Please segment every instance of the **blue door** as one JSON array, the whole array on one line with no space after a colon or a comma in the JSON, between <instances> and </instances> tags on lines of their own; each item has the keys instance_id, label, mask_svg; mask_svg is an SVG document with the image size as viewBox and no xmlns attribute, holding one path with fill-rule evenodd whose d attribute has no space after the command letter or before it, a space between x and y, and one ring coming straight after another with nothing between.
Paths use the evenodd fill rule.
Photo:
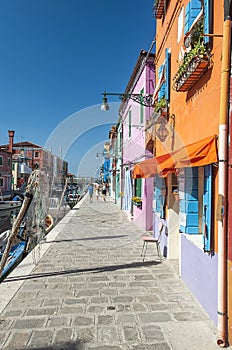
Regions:
<instances>
[{"instance_id":1,"label":"blue door","mask_svg":"<svg viewBox=\"0 0 232 350\"><path fill-rule=\"evenodd\" d=\"M211 250L211 231L212 229L211 224L212 204L212 165L208 165L204 167L204 183L203 204L203 239L204 251L206 252L210 252Z\"/></svg>"}]
</instances>

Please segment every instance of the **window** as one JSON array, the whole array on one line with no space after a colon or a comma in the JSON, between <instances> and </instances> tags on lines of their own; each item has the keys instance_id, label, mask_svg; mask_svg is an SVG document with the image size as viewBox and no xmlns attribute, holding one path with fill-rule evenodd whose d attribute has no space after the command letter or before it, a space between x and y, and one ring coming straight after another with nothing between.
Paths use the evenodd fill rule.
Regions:
<instances>
[{"instance_id":1,"label":"window","mask_svg":"<svg viewBox=\"0 0 232 350\"><path fill-rule=\"evenodd\" d=\"M156 214L162 218L165 218L165 206L166 188L165 179L160 177L157 174L154 179L154 193L153 210Z\"/></svg>"},{"instance_id":2,"label":"window","mask_svg":"<svg viewBox=\"0 0 232 350\"><path fill-rule=\"evenodd\" d=\"M12 163L12 169L14 172L15 168L15 163Z\"/></svg>"},{"instance_id":3,"label":"window","mask_svg":"<svg viewBox=\"0 0 232 350\"><path fill-rule=\"evenodd\" d=\"M192 0L187 3L187 4L185 12L185 23L184 32L186 35L189 31L194 21L199 14L200 14L202 6L201 1L202 0Z\"/></svg>"},{"instance_id":4,"label":"window","mask_svg":"<svg viewBox=\"0 0 232 350\"><path fill-rule=\"evenodd\" d=\"M198 212L199 212L198 205L198 170L197 166L192 168L185 168L180 170L179 183L180 212L180 232L191 234L198 234L199 232L198 223L199 219Z\"/></svg>"},{"instance_id":5,"label":"window","mask_svg":"<svg viewBox=\"0 0 232 350\"><path fill-rule=\"evenodd\" d=\"M8 167L12 166L11 165L11 160L12 159L8 158Z\"/></svg>"},{"instance_id":6,"label":"window","mask_svg":"<svg viewBox=\"0 0 232 350\"><path fill-rule=\"evenodd\" d=\"M131 122L132 124L131 118L132 120L131 110L129 111L128 126L128 137L131 138L131 129L132 127Z\"/></svg>"},{"instance_id":7,"label":"window","mask_svg":"<svg viewBox=\"0 0 232 350\"><path fill-rule=\"evenodd\" d=\"M212 227L211 227L212 205L212 165L208 165L204 167L204 183L203 204L203 218L202 222L203 240L203 246L204 252L209 252L212 250L211 243Z\"/></svg>"},{"instance_id":8,"label":"window","mask_svg":"<svg viewBox=\"0 0 232 350\"><path fill-rule=\"evenodd\" d=\"M178 17L178 35L177 42L179 43L181 39L183 31L184 17L184 7L182 7L181 11Z\"/></svg>"},{"instance_id":9,"label":"window","mask_svg":"<svg viewBox=\"0 0 232 350\"><path fill-rule=\"evenodd\" d=\"M141 198L142 194L142 178L139 178L135 180L135 196Z\"/></svg>"},{"instance_id":10,"label":"window","mask_svg":"<svg viewBox=\"0 0 232 350\"><path fill-rule=\"evenodd\" d=\"M186 7L185 14L185 19L184 34L187 34L190 30L194 32L199 32L199 28L201 28L201 32L207 33L211 33L212 25L212 1L208 0L190 0ZM196 19L201 13L203 7L203 16L201 16L200 25L198 25L198 28L194 28L197 26L195 24L193 29L191 27ZM204 40L205 43L209 43L210 39L211 38L206 36L205 35ZM194 38L197 35L193 33ZM179 37L179 30L178 32L178 39Z\"/></svg>"},{"instance_id":11,"label":"window","mask_svg":"<svg viewBox=\"0 0 232 350\"><path fill-rule=\"evenodd\" d=\"M158 101L162 99L164 97L165 97L166 84L164 80L165 79L161 80L162 82L162 83L158 92ZM158 69L158 80L162 79L162 75L164 77L165 66L163 63Z\"/></svg>"},{"instance_id":12,"label":"window","mask_svg":"<svg viewBox=\"0 0 232 350\"><path fill-rule=\"evenodd\" d=\"M154 93L155 105L155 111L159 112L160 107L161 108L167 107L167 102L171 101L170 100L170 78L171 70L170 72L171 64L171 58L170 49L166 47L165 52L165 60L163 64L158 68L158 82Z\"/></svg>"},{"instance_id":13,"label":"window","mask_svg":"<svg viewBox=\"0 0 232 350\"><path fill-rule=\"evenodd\" d=\"M204 0L204 33L208 33L207 34L211 33L212 25L212 1L208 0ZM210 39L210 37L206 37L208 36L204 37L204 41L205 43L209 43Z\"/></svg>"},{"instance_id":14,"label":"window","mask_svg":"<svg viewBox=\"0 0 232 350\"><path fill-rule=\"evenodd\" d=\"M0 178L0 187L4 186L3 185L3 178Z\"/></svg>"},{"instance_id":15,"label":"window","mask_svg":"<svg viewBox=\"0 0 232 350\"><path fill-rule=\"evenodd\" d=\"M170 64L171 60L170 53L168 48L166 48L165 53L165 95L166 101L170 101Z\"/></svg>"},{"instance_id":16,"label":"window","mask_svg":"<svg viewBox=\"0 0 232 350\"><path fill-rule=\"evenodd\" d=\"M34 157L37 158L39 158L39 152L37 151L34 152Z\"/></svg>"},{"instance_id":17,"label":"window","mask_svg":"<svg viewBox=\"0 0 232 350\"><path fill-rule=\"evenodd\" d=\"M212 207L213 199L212 182L213 184L212 165L208 165L203 167L182 169L179 179L180 211L180 232L189 233L189 239L199 246L205 252L209 253L213 251L213 243L212 236L213 232L212 227L212 218L213 212Z\"/></svg>"},{"instance_id":18,"label":"window","mask_svg":"<svg viewBox=\"0 0 232 350\"><path fill-rule=\"evenodd\" d=\"M140 105L140 124L143 124L144 122L144 106L142 105ZM143 95L144 93L144 89L145 88L141 89L140 94Z\"/></svg>"},{"instance_id":19,"label":"window","mask_svg":"<svg viewBox=\"0 0 232 350\"><path fill-rule=\"evenodd\" d=\"M4 157L0 156L0 165L3 165L3 158Z\"/></svg>"}]
</instances>

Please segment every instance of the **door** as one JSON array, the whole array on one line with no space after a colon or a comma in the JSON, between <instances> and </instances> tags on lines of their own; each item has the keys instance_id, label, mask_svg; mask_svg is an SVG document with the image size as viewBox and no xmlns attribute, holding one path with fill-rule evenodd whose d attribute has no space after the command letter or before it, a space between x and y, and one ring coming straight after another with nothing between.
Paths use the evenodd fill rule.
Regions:
<instances>
[{"instance_id":1,"label":"door","mask_svg":"<svg viewBox=\"0 0 232 350\"><path fill-rule=\"evenodd\" d=\"M211 225L212 205L212 165L208 165L204 167L204 183L203 204L203 239L204 251L206 252L210 252L211 250L211 233L212 229Z\"/></svg>"}]
</instances>

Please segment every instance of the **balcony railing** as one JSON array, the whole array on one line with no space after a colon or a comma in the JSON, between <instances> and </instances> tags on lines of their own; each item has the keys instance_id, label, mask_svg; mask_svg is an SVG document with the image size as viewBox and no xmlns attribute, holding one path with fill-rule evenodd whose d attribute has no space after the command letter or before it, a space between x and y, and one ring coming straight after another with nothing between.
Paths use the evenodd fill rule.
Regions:
<instances>
[{"instance_id":1,"label":"balcony railing","mask_svg":"<svg viewBox=\"0 0 232 350\"><path fill-rule=\"evenodd\" d=\"M163 15L164 11L165 4L166 0L155 0L153 10L154 15L157 19L161 19Z\"/></svg>"},{"instance_id":2,"label":"balcony railing","mask_svg":"<svg viewBox=\"0 0 232 350\"><path fill-rule=\"evenodd\" d=\"M210 64L210 56L206 49L203 45L198 45L188 53L184 59L183 63L182 63L173 79L174 81L172 88L178 92L184 92L190 90L192 87L201 77L207 70Z\"/></svg>"}]
</instances>

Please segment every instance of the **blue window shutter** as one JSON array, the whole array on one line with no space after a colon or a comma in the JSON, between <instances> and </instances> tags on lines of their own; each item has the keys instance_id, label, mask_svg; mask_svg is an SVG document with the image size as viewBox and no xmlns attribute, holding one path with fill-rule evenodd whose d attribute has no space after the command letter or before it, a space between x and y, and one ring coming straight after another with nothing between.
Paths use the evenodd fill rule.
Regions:
<instances>
[{"instance_id":1,"label":"blue window shutter","mask_svg":"<svg viewBox=\"0 0 232 350\"><path fill-rule=\"evenodd\" d=\"M184 168L184 174L180 176L179 182L179 191L183 192L183 197L180 201L180 216L182 219L180 225L180 231L184 233L190 234L194 234L198 233L198 170L197 166L192 168Z\"/></svg>"},{"instance_id":2,"label":"blue window shutter","mask_svg":"<svg viewBox=\"0 0 232 350\"><path fill-rule=\"evenodd\" d=\"M185 13L185 19L184 34L186 34L189 30L190 26L189 22L190 24L190 2L188 2L186 6Z\"/></svg>"},{"instance_id":3,"label":"blue window shutter","mask_svg":"<svg viewBox=\"0 0 232 350\"><path fill-rule=\"evenodd\" d=\"M158 81L160 79L162 70L162 64L158 69ZM161 96L161 92L159 89L158 94L158 100L160 100Z\"/></svg>"},{"instance_id":4,"label":"blue window shutter","mask_svg":"<svg viewBox=\"0 0 232 350\"><path fill-rule=\"evenodd\" d=\"M135 191L135 196L140 197L141 199L142 193L142 178L138 178L137 180L136 178Z\"/></svg>"},{"instance_id":5,"label":"blue window shutter","mask_svg":"<svg viewBox=\"0 0 232 350\"><path fill-rule=\"evenodd\" d=\"M202 6L201 4L201 0L191 0L190 3L190 19L189 28L190 28L196 18L199 14L201 10Z\"/></svg>"},{"instance_id":6,"label":"blue window shutter","mask_svg":"<svg viewBox=\"0 0 232 350\"><path fill-rule=\"evenodd\" d=\"M210 0L204 0L204 33L206 34L210 34ZM204 41L205 43L209 43L210 38L208 37L204 37Z\"/></svg>"},{"instance_id":7,"label":"blue window shutter","mask_svg":"<svg viewBox=\"0 0 232 350\"><path fill-rule=\"evenodd\" d=\"M132 127L131 122L132 119L131 114L131 109L129 112L129 116L128 131L128 136L130 139L131 135L131 131Z\"/></svg>"},{"instance_id":8,"label":"blue window shutter","mask_svg":"<svg viewBox=\"0 0 232 350\"><path fill-rule=\"evenodd\" d=\"M161 218L164 218L164 199L165 199L162 193L165 188L165 180L157 175L155 177L154 186L155 184L154 191L154 205L155 203L153 210L155 213L159 214Z\"/></svg>"},{"instance_id":9,"label":"blue window shutter","mask_svg":"<svg viewBox=\"0 0 232 350\"><path fill-rule=\"evenodd\" d=\"M170 54L167 48L166 47L165 54L166 59L165 62L165 89L166 87L165 96L167 101L170 101Z\"/></svg>"},{"instance_id":10,"label":"blue window shutter","mask_svg":"<svg viewBox=\"0 0 232 350\"><path fill-rule=\"evenodd\" d=\"M166 84L164 81L161 86L159 91L158 92L158 100L159 100L163 97L165 96L166 90ZM161 65L158 70L158 80L161 76L163 68L164 69L165 69L164 65Z\"/></svg>"},{"instance_id":11,"label":"blue window shutter","mask_svg":"<svg viewBox=\"0 0 232 350\"><path fill-rule=\"evenodd\" d=\"M184 34L186 34L189 30L195 19L197 17L200 12L202 7L201 2L201 0L192 0L186 5L185 16L185 21Z\"/></svg>"},{"instance_id":12,"label":"blue window shutter","mask_svg":"<svg viewBox=\"0 0 232 350\"><path fill-rule=\"evenodd\" d=\"M211 250L211 225L212 205L212 165L208 165L204 167L204 184L203 205L203 239L204 251L210 252Z\"/></svg>"}]
</instances>

